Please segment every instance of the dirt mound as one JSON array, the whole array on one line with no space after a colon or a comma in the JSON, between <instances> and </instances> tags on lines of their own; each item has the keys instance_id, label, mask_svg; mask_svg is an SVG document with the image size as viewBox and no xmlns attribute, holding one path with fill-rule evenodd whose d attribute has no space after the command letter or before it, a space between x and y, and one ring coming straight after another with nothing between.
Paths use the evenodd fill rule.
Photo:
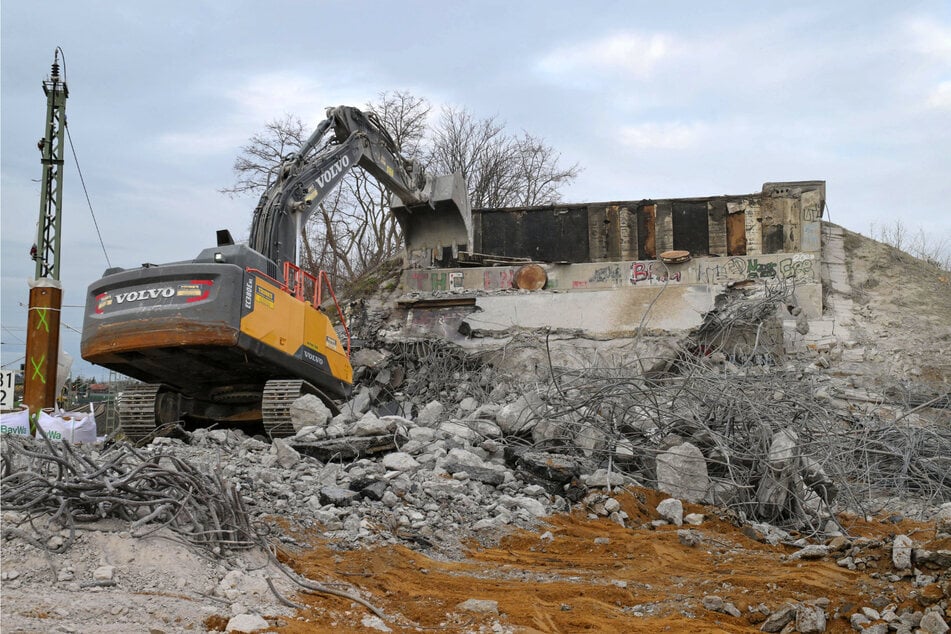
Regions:
<instances>
[{"instance_id":1,"label":"dirt mound","mask_svg":"<svg viewBox=\"0 0 951 634\"><path fill-rule=\"evenodd\" d=\"M917 389L928 389L937 393L951 391L951 272L943 270L933 263L918 259L891 246L843 229L849 279L852 291L854 326L858 341L867 350L862 364L850 367L849 371L871 378L881 387L910 395Z\"/></svg>"},{"instance_id":2,"label":"dirt mound","mask_svg":"<svg viewBox=\"0 0 951 634\"><path fill-rule=\"evenodd\" d=\"M649 523L659 517L654 508L663 496L646 489L629 489L614 496L636 525L626 529L606 519L590 519L584 511L551 517L539 531L517 531L490 547L474 543L463 561L443 561L403 547L339 552L326 543L287 558L295 568L312 576L321 575L361 588L391 618L385 625L396 633L435 629L454 632L757 632L767 617L788 603L821 606L828 617L827 632L852 632L849 617L866 605L879 611L921 610L928 603L912 577L892 576L891 546L895 534L913 534L930 548L947 548L949 539L935 543L933 524L890 518L868 521L853 517L841 517L852 535L830 544L830 554L817 559L795 559L798 546L764 543L755 532L739 528L715 509L686 504L686 512L706 514L701 525L685 527L667 525L654 529ZM364 622L365 612L336 600L302 595L295 598L307 606L279 632L372 631ZM486 613L471 612L459 606L470 599L495 602ZM864 570L850 570L836 561L860 551ZM738 617L708 609L719 604L711 596L733 605L739 613ZM693 539L684 539L685 529Z\"/></svg>"}]
</instances>

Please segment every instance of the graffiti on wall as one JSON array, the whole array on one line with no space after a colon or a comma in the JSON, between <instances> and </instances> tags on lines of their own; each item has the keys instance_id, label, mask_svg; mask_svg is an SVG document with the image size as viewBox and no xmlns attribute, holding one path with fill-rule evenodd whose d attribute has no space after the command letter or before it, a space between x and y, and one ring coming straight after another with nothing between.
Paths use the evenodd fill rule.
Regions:
<instances>
[{"instance_id":1,"label":"graffiti on wall","mask_svg":"<svg viewBox=\"0 0 951 634\"><path fill-rule=\"evenodd\" d=\"M724 284L746 280L789 281L802 284L817 282L818 271L814 257L806 252L786 256L770 255L735 256L727 258L702 258L691 264L667 265L660 261L652 260L610 264L593 269L575 269L575 277L567 270L549 278L545 288L552 291L560 286L558 277L563 276L561 287L575 289L601 289L625 286L643 286L673 284ZM477 271L469 271L467 281L465 271L435 271L415 270L407 271L405 280L409 289L423 292L460 290L465 289L490 291L514 288L516 270L512 268L496 267Z\"/></svg>"},{"instance_id":2,"label":"graffiti on wall","mask_svg":"<svg viewBox=\"0 0 951 634\"><path fill-rule=\"evenodd\" d=\"M500 268L486 269L483 276L483 290L509 289L514 287L514 281L515 273L512 269Z\"/></svg>"},{"instance_id":3,"label":"graffiti on wall","mask_svg":"<svg viewBox=\"0 0 951 634\"><path fill-rule=\"evenodd\" d=\"M748 266L745 258L736 256L722 262L717 260L712 263L708 262L703 262L697 265L697 279L700 283L713 284L719 284L746 279Z\"/></svg>"},{"instance_id":4,"label":"graffiti on wall","mask_svg":"<svg viewBox=\"0 0 951 634\"><path fill-rule=\"evenodd\" d=\"M620 284L624 277L621 271L621 265L615 265L598 268L594 271L587 281L589 283L612 283L616 285Z\"/></svg>"},{"instance_id":5,"label":"graffiti on wall","mask_svg":"<svg viewBox=\"0 0 951 634\"><path fill-rule=\"evenodd\" d=\"M682 273L679 271L674 272L669 269L667 265L662 262L650 261L639 261L631 263L629 280L632 285L644 284L651 285L656 284L679 283L682 281Z\"/></svg>"},{"instance_id":6,"label":"graffiti on wall","mask_svg":"<svg viewBox=\"0 0 951 634\"><path fill-rule=\"evenodd\" d=\"M433 271L411 270L407 272L406 281L409 288L418 291L445 291L462 290L466 288L464 271ZM492 268L484 271L482 277L482 290L491 290L510 289L514 287L515 271L507 268ZM470 286L473 281L470 277Z\"/></svg>"},{"instance_id":7,"label":"graffiti on wall","mask_svg":"<svg viewBox=\"0 0 951 634\"><path fill-rule=\"evenodd\" d=\"M818 220L821 216L819 204L808 204L803 206L801 212L801 217L803 222L813 222Z\"/></svg>"},{"instance_id":8,"label":"graffiti on wall","mask_svg":"<svg viewBox=\"0 0 951 634\"><path fill-rule=\"evenodd\" d=\"M779 279L805 283L814 282L814 260L806 254L797 254L777 260L766 260L755 256L747 257L735 256L724 262L702 262L697 265L697 278L700 283L717 284L746 280L768 280Z\"/></svg>"},{"instance_id":9,"label":"graffiti on wall","mask_svg":"<svg viewBox=\"0 0 951 634\"><path fill-rule=\"evenodd\" d=\"M796 256L781 259L778 264L778 269L779 277L787 280L792 279L801 282L810 282L814 280L813 266L814 260L798 253Z\"/></svg>"},{"instance_id":10,"label":"graffiti on wall","mask_svg":"<svg viewBox=\"0 0 951 634\"><path fill-rule=\"evenodd\" d=\"M465 288L464 279L464 273L457 271L408 271L407 276L408 286L414 290L427 291L443 291L460 290Z\"/></svg>"}]
</instances>

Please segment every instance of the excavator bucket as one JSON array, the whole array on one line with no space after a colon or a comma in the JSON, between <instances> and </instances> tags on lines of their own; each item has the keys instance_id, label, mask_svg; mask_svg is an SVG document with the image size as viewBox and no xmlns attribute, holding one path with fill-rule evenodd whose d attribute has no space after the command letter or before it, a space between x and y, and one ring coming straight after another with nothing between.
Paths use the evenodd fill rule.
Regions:
<instances>
[{"instance_id":1,"label":"excavator bucket","mask_svg":"<svg viewBox=\"0 0 951 634\"><path fill-rule=\"evenodd\" d=\"M406 206L394 196L391 209L402 229L405 243L404 264L405 268L425 268L437 265L446 266L457 258L459 251L472 252L473 230L471 210L469 204L465 180L459 172L451 175L437 176L427 185L430 189L429 202Z\"/></svg>"}]
</instances>

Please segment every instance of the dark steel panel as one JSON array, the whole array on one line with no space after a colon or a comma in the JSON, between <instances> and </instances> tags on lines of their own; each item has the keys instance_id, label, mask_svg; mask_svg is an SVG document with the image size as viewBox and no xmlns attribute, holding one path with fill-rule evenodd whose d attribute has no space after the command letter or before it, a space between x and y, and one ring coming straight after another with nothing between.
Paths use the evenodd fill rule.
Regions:
<instances>
[{"instance_id":1,"label":"dark steel panel","mask_svg":"<svg viewBox=\"0 0 951 634\"><path fill-rule=\"evenodd\" d=\"M587 262L589 257L588 238L588 211L586 206L522 210L483 210L479 213L481 224L482 252L493 255L527 258L540 261L557 262Z\"/></svg>"},{"instance_id":2,"label":"dark steel panel","mask_svg":"<svg viewBox=\"0 0 951 634\"><path fill-rule=\"evenodd\" d=\"M638 207L637 220L638 254L638 260L648 260L656 258L656 206L653 204L645 204Z\"/></svg>"},{"instance_id":3,"label":"dark steel panel","mask_svg":"<svg viewBox=\"0 0 951 634\"><path fill-rule=\"evenodd\" d=\"M706 202L675 202L672 205L673 231L673 249L678 250L684 250L695 256L709 254L709 237L708 214Z\"/></svg>"},{"instance_id":4,"label":"dark steel panel","mask_svg":"<svg viewBox=\"0 0 951 634\"><path fill-rule=\"evenodd\" d=\"M779 253L783 252L784 238L784 227L781 223L763 227L763 245L762 250L763 254Z\"/></svg>"}]
</instances>

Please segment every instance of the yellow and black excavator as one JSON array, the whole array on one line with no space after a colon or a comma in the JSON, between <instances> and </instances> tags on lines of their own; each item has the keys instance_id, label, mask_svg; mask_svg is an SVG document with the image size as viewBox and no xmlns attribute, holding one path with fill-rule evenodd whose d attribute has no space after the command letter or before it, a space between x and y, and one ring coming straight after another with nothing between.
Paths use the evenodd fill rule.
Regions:
<instances>
[{"instance_id":1,"label":"yellow and black excavator","mask_svg":"<svg viewBox=\"0 0 951 634\"><path fill-rule=\"evenodd\" d=\"M376 117L349 106L332 107L299 152L284 161L274 182L262 196L255 210L248 244L235 244L228 230L218 230L216 247L205 249L194 260L128 269L112 268L88 288L81 346L83 359L145 382L124 390L118 404L119 424L128 438L139 441L171 423L199 427L220 423L246 425L261 423L272 438L293 434L289 406L304 393L316 394L329 405L349 395L352 383L349 334L326 272L310 273L297 266L298 238L302 224L352 167L361 166L395 195L391 210L401 225L408 252L462 250L472 242L471 215L461 174L428 178L418 164L401 157L393 140ZM322 309L328 293L343 326L338 331Z\"/></svg>"}]
</instances>

